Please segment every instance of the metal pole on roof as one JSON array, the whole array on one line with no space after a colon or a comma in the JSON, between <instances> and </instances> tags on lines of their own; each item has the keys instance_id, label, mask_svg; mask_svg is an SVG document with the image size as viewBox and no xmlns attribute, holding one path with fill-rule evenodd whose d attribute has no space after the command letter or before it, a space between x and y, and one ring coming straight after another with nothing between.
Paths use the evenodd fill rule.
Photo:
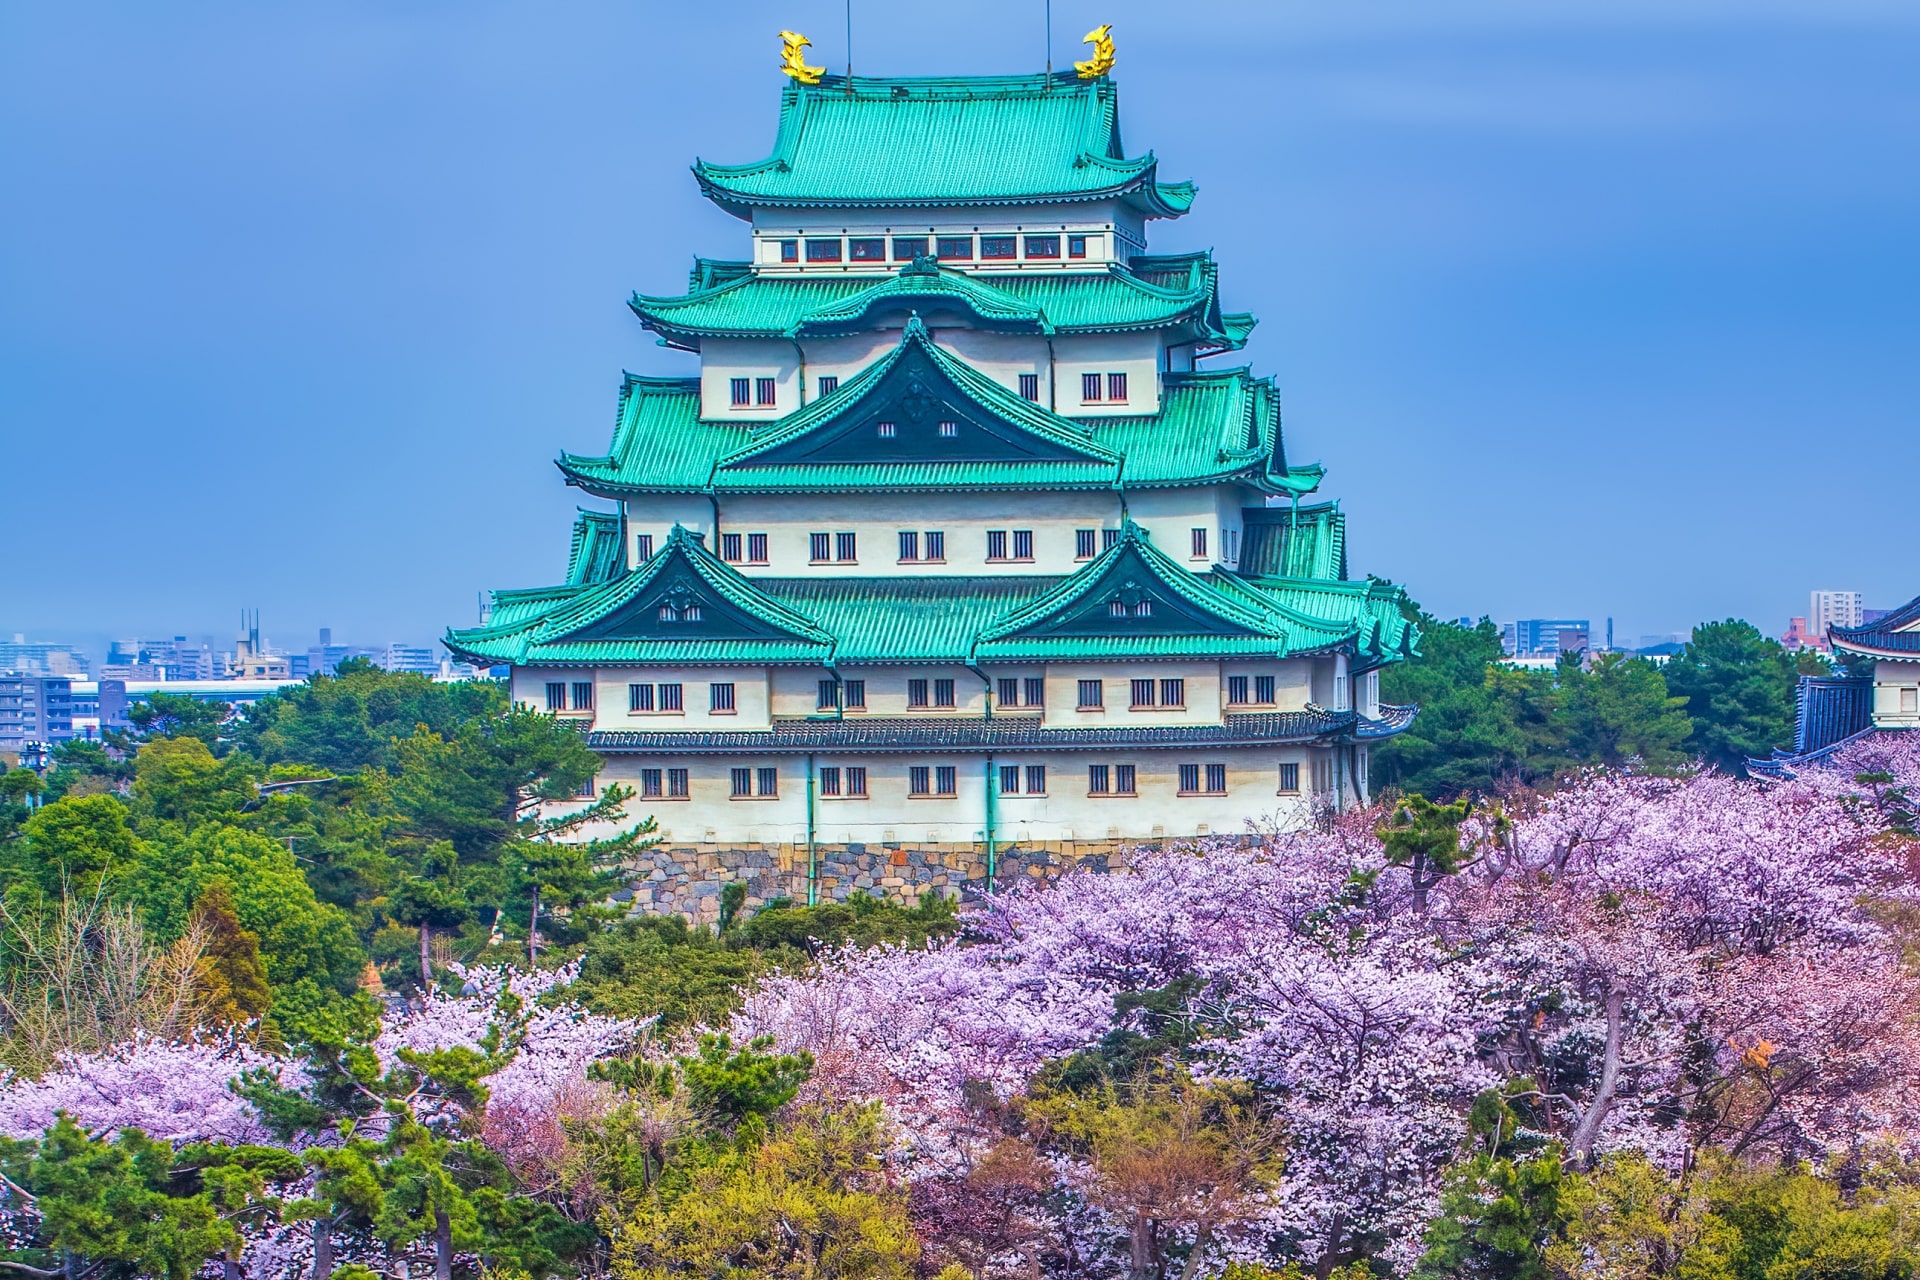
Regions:
<instances>
[{"instance_id":1,"label":"metal pole on roof","mask_svg":"<svg viewBox=\"0 0 1920 1280\"><path fill-rule=\"evenodd\" d=\"M1052 67L1051 58L1051 0L1045 0L1045 17L1046 79L1046 91L1050 92Z\"/></svg>"},{"instance_id":2,"label":"metal pole on roof","mask_svg":"<svg viewBox=\"0 0 1920 1280\"><path fill-rule=\"evenodd\" d=\"M847 72L847 90L850 97L853 93L853 86L852 35L851 0L846 0L845 6L846 20Z\"/></svg>"}]
</instances>

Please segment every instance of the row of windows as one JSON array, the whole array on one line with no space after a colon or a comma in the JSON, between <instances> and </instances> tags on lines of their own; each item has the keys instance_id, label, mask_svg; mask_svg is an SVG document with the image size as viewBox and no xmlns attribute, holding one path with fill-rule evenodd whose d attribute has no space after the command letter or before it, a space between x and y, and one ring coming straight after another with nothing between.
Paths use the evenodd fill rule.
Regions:
<instances>
[{"instance_id":1,"label":"row of windows","mask_svg":"<svg viewBox=\"0 0 1920 1280\"><path fill-rule=\"evenodd\" d=\"M1137 678L1129 680L1130 709L1185 709L1185 682L1183 678ZM684 712L684 686L681 682L629 683L629 711L633 713ZM909 709L953 709L956 705L956 681L950 678L909 678L906 683ZM1040 707L1045 704L1045 680L1040 677L1001 677L996 684L997 703L1001 708ZM866 710L865 679L818 681L818 710ZM1227 677L1227 705L1273 705L1276 700L1276 677L1269 675ZM592 711L594 686L591 681L554 682L545 685L547 709L551 712ZM1084 679L1077 681L1077 707L1082 710L1104 710L1104 679ZM729 714L737 710L735 682L709 683L709 711Z\"/></svg>"},{"instance_id":2,"label":"row of windows","mask_svg":"<svg viewBox=\"0 0 1920 1280\"><path fill-rule=\"evenodd\" d=\"M901 236L889 237L810 237L779 240L780 260L785 263L800 262L803 254L809 263L885 262L890 248L893 261L906 262L929 254L948 261L970 261L975 259L975 236ZM1064 239L1067 258L1082 259L1088 256L1088 235L1033 234L1024 236L1006 235L985 235L978 237L979 260L1013 260L1023 256L1030 260L1060 260Z\"/></svg>"},{"instance_id":3,"label":"row of windows","mask_svg":"<svg viewBox=\"0 0 1920 1280\"><path fill-rule=\"evenodd\" d=\"M777 378L744 376L729 378L730 405L735 408L774 408L777 403ZM1082 403L1124 403L1129 401L1128 374L1124 372L1082 373ZM1040 396L1038 373L1018 374L1018 392L1023 399L1038 403ZM818 397L823 398L837 391L840 381L838 375L821 375L817 380ZM896 423L880 423L878 435L882 438L897 438ZM957 422L940 422L941 435L947 438L957 438Z\"/></svg>"},{"instance_id":4,"label":"row of windows","mask_svg":"<svg viewBox=\"0 0 1920 1280\"><path fill-rule=\"evenodd\" d=\"M949 765L909 765L906 773L910 797L950 798L957 796L958 767ZM1137 770L1132 763L1088 765L1088 795L1098 797L1127 797L1137 795ZM1225 795L1229 793L1225 763L1183 763L1177 766L1179 795ZM864 766L825 766L818 771L819 795L834 798L869 798L868 769ZM1045 796L1048 790L1048 766L1004 764L998 767L998 791L1004 796ZM690 796L689 770L685 768L645 768L640 771L639 796L644 799L684 799ZM729 780L732 799L775 798L779 793L779 767L732 767ZM1299 792L1299 764L1290 762L1279 765L1279 792L1290 795Z\"/></svg>"},{"instance_id":5,"label":"row of windows","mask_svg":"<svg viewBox=\"0 0 1920 1280\"><path fill-rule=\"evenodd\" d=\"M1034 559L1034 530L987 530L986 535L986 560L991 561L1025 561ZM945 531L898 531L899 562L945 562ZM762 565L770 562L768 533L722 533L721 557L725 562ZM856 532L809 533L810 563L858 562ZM1119 529L1075 529L1075 559L1090 560L1119 541ZM1206 559L1210 532L1202 526L1190 530L1190 547L1193 558ZM644 563L654 555L655 539L651 534L635 535L636 562Z\"/></svg>"}]
</instances>

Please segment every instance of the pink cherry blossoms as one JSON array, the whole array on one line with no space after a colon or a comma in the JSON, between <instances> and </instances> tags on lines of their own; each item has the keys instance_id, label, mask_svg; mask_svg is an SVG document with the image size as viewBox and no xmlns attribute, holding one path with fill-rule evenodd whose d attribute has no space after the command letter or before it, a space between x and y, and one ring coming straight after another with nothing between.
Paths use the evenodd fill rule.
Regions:
<instances>
[{"instance_id":1,"label":"pink cherry blossoms","mask_svg":"<svg viewBox=\"0 0 1920 1280\"><path fill-rule=\"evenodd\" d=\"M19 1140L34 1139L53 1124L57 1113L65 1110L90 1131L139 1128L152 1137L173 1142L218 1141L239 1144L271 1141L271 1135L253 1107L228 1087L244 1072L263 1067L284 1085L297 1086L301 1072L295 1064L237 1043L174 1043L144 1039L99 1055L66 1055L42 1079L0 1081L0 1134Z\"/></svg>"}]
</instances>

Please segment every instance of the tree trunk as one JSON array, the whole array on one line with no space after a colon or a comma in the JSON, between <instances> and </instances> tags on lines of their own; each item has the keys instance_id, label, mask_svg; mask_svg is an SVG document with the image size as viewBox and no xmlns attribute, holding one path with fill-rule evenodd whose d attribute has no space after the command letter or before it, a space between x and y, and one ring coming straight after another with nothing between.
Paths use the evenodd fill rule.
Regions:
<instances>
[{"instance_id":1,"label":"tree trunk","mask_svg":"<svg viewBox=\"0 0 1920 1280\"><path fill-rule=\"evenodd\" d=\"M1570 1144L1576 1168L1587 1168L1602 1123L1610 1111L1617 1090L1621 1061L1624 995L1610 983L1606 999L1607 1029L1602 1071L1593 1102L1582 1117Z\"/></svg>"},{"instance_id":2,"label":"tree trunk","mask_svg":"<svg viewBox=\"0 0 1920 1280\"><path fill-rule=\"evenodd\" d=\"M1212 1227L1210 1223L1202 1222L1197 1229L1195 1239L1179 1280L1197 1280L1203 1258L1211 1241Z\"/></svg>"},{"instance_id":3,"label":"tree trunk","mask_svg":"<svg viewBox=\"0 0 1920 1280\"><path fill-rule=\"evenodd\" d=\"M1154 1273L1152 1251L1153 1220L1143 1214L1136 1214L1130 1230L1130 1255L1127 1280L1152 1280Z\"/></svg>"},{"instance_id":4,"label":"tree trunk","mask_svg":"<svg viewBox=\"0 0 1920 1280\"><path fill-rule=\"evenodd\" d=\"M430 950L431 926L424 921L419 927L419 955L420 979L423 991L431 985L432 977Z\"/></svg>"},{"instance_id":5,"label":"tree trunk","mask_svg":"<svg viewBox=\"0 0 1920 1280\"><path fill-rule=\"evenodd\" d=\"M317 1218L313 1226L314 1254L312 1280L330 1280L333 1271L331 1241L332 1220L328 1218Z\"/></svg>"},{"instance_id":6,"label":"tree trunk","mask_svg":"<svg viewBox=\"0 0 1920 1280\"><path fill-rule=\"evenodd\" d=\"M242 1280L242 1272L238 1258L231 1250L222 1255L222 1268L223 1280Z\"/></svg>"},{"instance_id":7,"label":"tree trunk","mask_svg":"<svg viewBox=\"0 0 1920 1280\"><path fill-rule=\"evenodd\" d=\"M529 919L529 937L528 942L530 967L537 965L537 936L540 896L537 884L532 891L532 901Z\"/></svg>"},{"instance_id":8,"label":"tree trunk","mask_svg":"<svg viewBox=\"0 0 1920 1280\"><path fill-rule=\"evenodd\" d=\"M453 1248L451 1234L450 1220L445 1210L435 1210L435 1280L451 1280Z\"/></svg>"}]
</instances>

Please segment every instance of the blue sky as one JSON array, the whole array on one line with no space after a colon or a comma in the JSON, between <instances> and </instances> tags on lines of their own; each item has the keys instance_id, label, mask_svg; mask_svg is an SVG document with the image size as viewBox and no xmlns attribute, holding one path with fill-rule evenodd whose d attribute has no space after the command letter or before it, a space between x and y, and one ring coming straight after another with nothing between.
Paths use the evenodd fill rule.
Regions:
<instances>
[{"instance_id":1,"label":"blue sky","mask_svg":"<svg viewBox=\"0 0 1920 1280\"><path fill-rule=\"evenodd\" d=\"M1202 188L1192 216L1154 226L1156 249L1214 248L1228 305L1262 316L1248 358L1281 381L1291 456L1322 461L1349 514L1353 569L1401 580L1437 614L1614 616L1627 639L1732 613L1777 632L1813 586L1860 588L1882 606L1920 594L1913 501L1920 464L1920 10L1904 0L1463 0L1183 5L1055 0L1054 57L1064 66L1091 25L1114 22L1127 144ZM846 64L841 3L479 3L62 3L0 6L0 513L0 630L40 636L222 631L242 605L260 608L271 639L304 646L320 624L356 640L425 637L472 619L479 589L555 581L575 500L550 464L558 450L604 447L620 371L683 371L624 310L628 291L674 292L692 254L738 254L745 227L700 200L687 164L764 156L779 94L776 30L801 29L833 70ZM913 74L1035 71L1044 57L1040 0L853 2L856 72Z\"/></svg>"}]
</instances>

